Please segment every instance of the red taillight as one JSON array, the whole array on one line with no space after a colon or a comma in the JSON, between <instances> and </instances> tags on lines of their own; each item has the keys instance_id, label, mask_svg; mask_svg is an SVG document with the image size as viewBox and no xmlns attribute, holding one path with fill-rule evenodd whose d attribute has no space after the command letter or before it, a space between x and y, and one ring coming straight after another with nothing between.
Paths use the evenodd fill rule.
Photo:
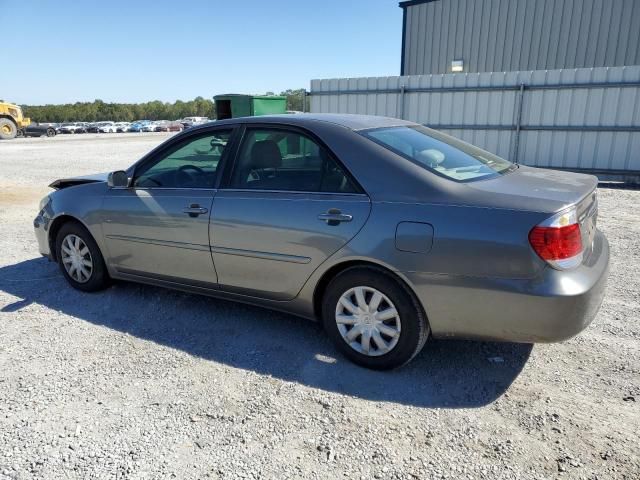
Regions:
<instances>
[{"instance_id":1,"label":"red taillight","mask_svg":"<svg viewBox=\"0 0 640 480\"><path fill-rule=\"evenodd\" d=\"M536 226L532 229L529 235L529 240L532 247L541 258L548 261L563 260L572 258L581 254L583 249L581 235L580 227L578 223L559 227Z\"/></svg>"}]
</instances>

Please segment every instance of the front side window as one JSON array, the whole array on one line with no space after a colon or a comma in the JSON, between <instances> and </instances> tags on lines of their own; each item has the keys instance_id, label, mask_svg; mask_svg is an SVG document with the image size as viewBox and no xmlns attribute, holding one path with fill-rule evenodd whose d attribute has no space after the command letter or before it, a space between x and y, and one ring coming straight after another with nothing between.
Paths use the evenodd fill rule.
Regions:
<instances>
[{"instance_id":1,"label":"front side window","mask_svg":"<svg viewBox=\"0 0 640 480\"><path fill-rule=\"evenodd\" d=\"M274 129L248 129L242 143L230 183L230 188L265 190L311 192L356 193L357 189L341 167L324 148L307 136L293 131Z\"/></svg>"},{"instance_id":2,"label":"front side window","mask_svg":"<svg viewBox=\"0 0 640 480\"><path fill-rule=\"evenodd\" d=\"M461 182L490 178L510 172L514 169L515 165L500 157L447 135L421 126L408 126L382 128L362 131L363 135L390 150L444 177Z\"/></svg>"},{"instance_id":3,"label":"front side window","mask_svg":"<svg viewBox=\"0 0 640 480\"><path fill-rule=\"evenodd\" d=\"M172 148L169 152L162 155L156 161L144 166L135 172L134 186L140 188L213 188L218 170L218 165L231 137L232 130L211 132L196 138L190 138Z\"/></svg>"}]
</instances>

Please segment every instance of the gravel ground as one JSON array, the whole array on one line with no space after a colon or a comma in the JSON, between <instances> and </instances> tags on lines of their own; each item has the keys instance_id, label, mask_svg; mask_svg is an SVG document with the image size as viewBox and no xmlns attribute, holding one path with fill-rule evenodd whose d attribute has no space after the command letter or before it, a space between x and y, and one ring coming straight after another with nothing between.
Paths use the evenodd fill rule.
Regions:
<instances>
[{"instance_id":1,"label":"gravel ground","mask_svg":"<svg viewBox=\"0 0 640 480\"><path fill-rule=\"evenodd\" d=\"M31 223L47 184L55 178L124 168L168 135L123 134L24 139L0 142L0 473L0 478L333 478L639 479L640 467L640 190L600 189L600 226L611 242L612 264L607 296L596 320L584 333L566 343L537 346L455 341L432 341L407 368L384 373L362 370L337 355L317 325L284 315L223 301L121 282L102 294L83 294L68 287L54 265L39 257Z\"/></svg>"}]
</instances>

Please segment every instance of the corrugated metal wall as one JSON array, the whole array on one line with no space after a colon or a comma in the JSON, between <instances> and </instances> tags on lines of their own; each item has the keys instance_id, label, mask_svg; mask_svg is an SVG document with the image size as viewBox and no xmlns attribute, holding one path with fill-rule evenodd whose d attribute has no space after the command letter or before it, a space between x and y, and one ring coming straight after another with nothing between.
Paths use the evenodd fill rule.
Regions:
<instances>
[{"instance_id":1,"label":"corrugated metal wall","mask_svg":"<svg viewBox=\"0 0 640 480\"><path fill-rule=\"evenodd\" d=\"M311 81L311 111L318 113L350 113L380 115L403 118L441 130L509 159L528 165L572 169L583 169L640 174L640 67L625 67L496 73L433 75L397 77L348 78Z\"/></svg>"},{"instance_id":2,"label":"corrugated metal wall","mask_svg":"<svg viewBox=\"0 0 640 480\"><path fill-rule=\"evenodd\" d=\"M632 65L640 65L640 0L434 0L424 3L406 5L401 74L409 75L451 73L451 61L458 58L464 61L465 72L493 72Z\"/></svg>"}]
</instances>

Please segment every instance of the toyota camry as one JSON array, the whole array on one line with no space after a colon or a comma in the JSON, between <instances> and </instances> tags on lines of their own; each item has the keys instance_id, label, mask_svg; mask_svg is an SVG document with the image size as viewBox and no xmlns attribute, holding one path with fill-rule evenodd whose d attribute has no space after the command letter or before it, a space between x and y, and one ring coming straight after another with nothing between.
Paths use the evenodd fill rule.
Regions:
<instances>
[{"instance_id":1,"label":"toyota camry","mask_svg":"<svg viewBox=\"0 0 640 480\"><path fill-rule=\"evenodd\" d=\"M430 337L483 339L519 342L551 342L564 340L582 331L594 319L603 298L609 260L608 241L597 228L597 180L595 176L520 166L452 137L411 122L378 116L296 114L232 119L195 126L165 141L126 170L102 175L55 180L50 186L56 190L43 199L34 224L41 254L56 262L70 286L90 293L107 287L114 280L134 281L250 303L320 321L338 349L351 360L368 368L387 369L403 365L416 355Z\"/></svg>"}]
</instances>

